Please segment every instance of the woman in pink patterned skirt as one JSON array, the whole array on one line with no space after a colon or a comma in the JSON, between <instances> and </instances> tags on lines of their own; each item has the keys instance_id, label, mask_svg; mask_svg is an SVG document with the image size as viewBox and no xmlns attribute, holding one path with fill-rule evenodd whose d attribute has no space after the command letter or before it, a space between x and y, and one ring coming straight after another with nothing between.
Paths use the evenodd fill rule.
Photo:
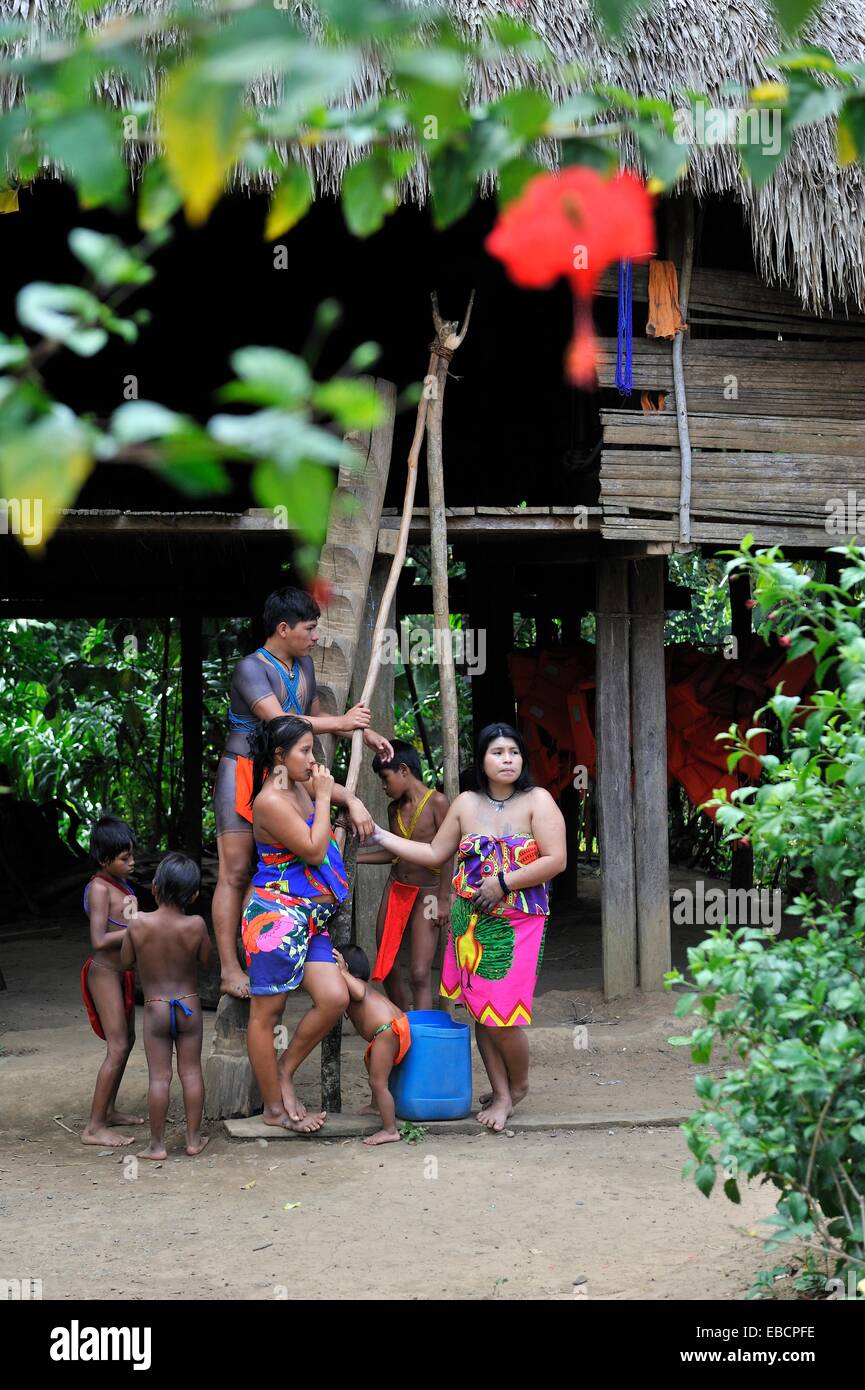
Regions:
<instances>
[{"instance_id":1,"label":"woman in pink patterned skirt","mask_svg":"<svg viewBox=\"0 0 865 1390\"><path fill-rule=\"evenodd\" d=\"M475 1020L476 1039L493 1090L481 1098L480 1123L499 1133L513 1109L528 1091L528 1043L523 1029L531 1023L534 991L541 962L549 909L546 885L566 867L564 819L550 794L532 783L522 736L509 724L491 724L480 732L475 769L480 790L462 792L454 801L437 834L429 845L408 841L378 827L366 844L379 844L396 857L433 869L458 853L451 922L442 968L441 994L464 1003Z\"/></svg>"}]
</instances>

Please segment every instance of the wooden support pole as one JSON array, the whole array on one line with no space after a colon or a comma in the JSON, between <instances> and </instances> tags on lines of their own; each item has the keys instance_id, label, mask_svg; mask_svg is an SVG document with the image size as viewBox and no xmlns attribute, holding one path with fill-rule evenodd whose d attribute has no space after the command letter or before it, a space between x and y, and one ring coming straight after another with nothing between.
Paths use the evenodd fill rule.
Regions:
<instances>
[{"instance_id":1,"label":"wooden support pole","mask_svg":"<svg viewBox=\"0 0 865 1390\"><path fill-rule=\"evenodd\" d=\"M459 718L453 650L450 637L450 606L448 588L448 547L443 458L443 407L449 364L456 349L463 341L469 324L474 296L472 291L462 330L457 321L441 320L436 293L432 295L433 314L437 337L434 347L435 365L429 414L426 453L430 516L430 546L434 625L439 673L442 720L442 753L444 793L451 802L459 793Z\"/></svg>"},{"instance_id":2,"label":"wooden support pole","mask_svg":"<svg viewBox=\"0 0 865 1390\"><path fill-rule=\"evenodd\" d=\"M634 828L635 878L639 984L644 992L663 988L663 977L671 967L668 818L667 813L667 724L664 649L664 589L666 562L661 556L630 562L631 616L631 705L634 777Z\"/></svg>"},{"instance_id":3,"label":"wooden support pole","mask_svg":"<svg viewBox=\"0 0 865 1390\"><path fill-rule=\"evenodd\" d=\"M679 510L679 538L681 543L689 543L691 538L691 518L690 514L692 458L683 361L683 353L685 329L675 334L672 350L672 368L676 402L676 410L681 466ZM688 305L693 267L695 238L695 219L693 194L686 193L684 211L685 219L681 273L679 279L679 305L683 322L687 322Z\"/></svg>"},{"instance_id":4,"label":"wooden support pole","mask_svg":"<svg viewBox=\"0 0 865 1390\"><path fill-rule=\"evenodd\" d=\"M200 865L202 842L203 676L202 664L203 654L201 617L197 614L180 617L181 666L181 709L183 764L182 836L185 852Z\"/></svg>"},{"instance_id":5,"label":"wooden support pole","mask_svg":"<svg viewBox=\"0 0 865 1390\"><path fill-rule=\"evenodd\" d=\"M598 767L598 813L601 862L601 901L604 993L607 999L627 994L636 989L636 903L629 712L630 672L627 561L601 559L598 568L596 728Z\"/></svg>"}]
</instances>

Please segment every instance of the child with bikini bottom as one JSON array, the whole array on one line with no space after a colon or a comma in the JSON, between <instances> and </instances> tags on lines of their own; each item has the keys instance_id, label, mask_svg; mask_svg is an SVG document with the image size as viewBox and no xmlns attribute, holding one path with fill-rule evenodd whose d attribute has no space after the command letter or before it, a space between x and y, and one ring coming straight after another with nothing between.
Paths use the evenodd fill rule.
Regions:
<instances>
[{"instance_id":1,"label":"child with bikini bottom","mask_svg":"<svg viewBox=\"0 0 865 1390\"><path fill-rule=\"evenodd\" d=\"M129 825L114 816L103 816L91 832L90 852L97 869L84 889L84 907L89 919L92 951L81 971L81 992L93 1032L106 1043L106 1054L97 1077L89 1120L81 1136L82 1142L103 1147L123 1147L132 1143L134 1138L116 1133L114 1126L142 1125L143 1117L119 1113L115 1108L116 1097L135 1038L134 1013L134 972L122 968L121 947L131 918L137 911L137 900L127 877L134 871L135 837Z\"/></svg>"},{"instance_id":2,"label":"child with bikini bottom","mask_svg":"<svg viewBox=\"0 0 865 1390\"><path fill-rule=\"evenodd\" d=\"M388 1086L388 1079L393 1068L401 1062L411 1046L411 1031L408 1017L386 997L369 987L370 964L365 952L358 946L346 946L342 954L334 948L333 953L348 987L350 999L347 1014L355 1029L368 1043L363 1059L368 1070L372 1099L372 1109L381 1116L382 1128L362 1141L367 1147L397 1141L402 1138L396 1128L394 1102Z\"/></svg>"},{"instance_id":3,"label":"child with bikini bottom","mask_svg":"<svg viewBox=\"0 0 865 1390\"><path fill-rule=\"evenodd\" d=\"M148 1101L151 1133L150 1144L138 1157L161 1161L168 1157L164 1138L172 1073L172 1056L175 1049L186 1118L186 1154L194 1157L209 1143L200 1133L204 1102L204 1086L201 1066L202 1012L198 995L197 966L209 962L211 946L203 917L186 915L198 894L201 876L197 865L183 854L171 853L159 863L151 887L158 906L154 912L140 913L132 919L121 952L122 963L129 969L137 961L145 1002L144 1017L144 1041L149 1073Z\"/></svg>"},{"instance_id":4,"label":"child with bikini bottom","mask_svg":"<svg viewBox=\"0 0 865 1390\"><path fill-rule=\"evenodd\" d=\"M412 1006L400 973L399 958L404 937L410 941L410 982L415 1010L432 1009L432 967L441 929L449 922L451 887L451 863L432 873L377 849L363 850L357 855L357 863L391 863L392 869L383 891L376 929L377 955L372 972L372 981L383 981L386 994L401 1011ZM419 754L407 741L393 740L394 755L389 761L376 754L372 764L390 801L388 810L390 830L406 839L430 844L448 813L449 803L444 795L424 785Z\"/></svg>"}]
</instances>

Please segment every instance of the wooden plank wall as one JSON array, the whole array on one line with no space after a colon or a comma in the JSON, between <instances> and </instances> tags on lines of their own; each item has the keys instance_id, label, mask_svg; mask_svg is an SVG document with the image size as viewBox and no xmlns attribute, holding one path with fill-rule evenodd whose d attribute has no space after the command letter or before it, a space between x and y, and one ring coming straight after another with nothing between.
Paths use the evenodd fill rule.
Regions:
<instances>
[{"instance_id":1,"label":"wooden plank wall","mask_svg":"<svg viewBox=\"0 0 865 1390\"><path fill-rule=\"evenodd\" d=\"M728 543L750 530L759 542L823 548L840 540L825 529L832 498L846 498L848 490L865 492L865 343L780 341L776 339L699 339L686 345L685 370L692 452L692 540ZM602 410L603 444L600 475L604 538L671 540L677 539L680 466L669 343L634 338L634 390L665 393L664 411L644 414L635 395L635 408ZM615 385L616 341L602 340L598 382L603 386Z\"/></svg>"}]
</instances>

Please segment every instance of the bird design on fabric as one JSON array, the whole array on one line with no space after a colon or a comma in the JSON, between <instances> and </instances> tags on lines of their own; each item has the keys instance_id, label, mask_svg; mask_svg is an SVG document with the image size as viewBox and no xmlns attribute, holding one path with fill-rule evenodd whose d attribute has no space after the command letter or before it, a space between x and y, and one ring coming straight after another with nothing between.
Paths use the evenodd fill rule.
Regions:
<instances>
[{"instance_id":1,"label":"bird design on fabric","mask_svg":"<svg viewBox=\"0 0 865 1390\"><path fill-rule=\"evenodd\" d=\"M495 981L503 979L512 967L514 955L515 931L506 918L484 913L468 899L456 898L452 910L452 928L454 952L458 969L486 980Z\"/></svg>"}]
</instances>

